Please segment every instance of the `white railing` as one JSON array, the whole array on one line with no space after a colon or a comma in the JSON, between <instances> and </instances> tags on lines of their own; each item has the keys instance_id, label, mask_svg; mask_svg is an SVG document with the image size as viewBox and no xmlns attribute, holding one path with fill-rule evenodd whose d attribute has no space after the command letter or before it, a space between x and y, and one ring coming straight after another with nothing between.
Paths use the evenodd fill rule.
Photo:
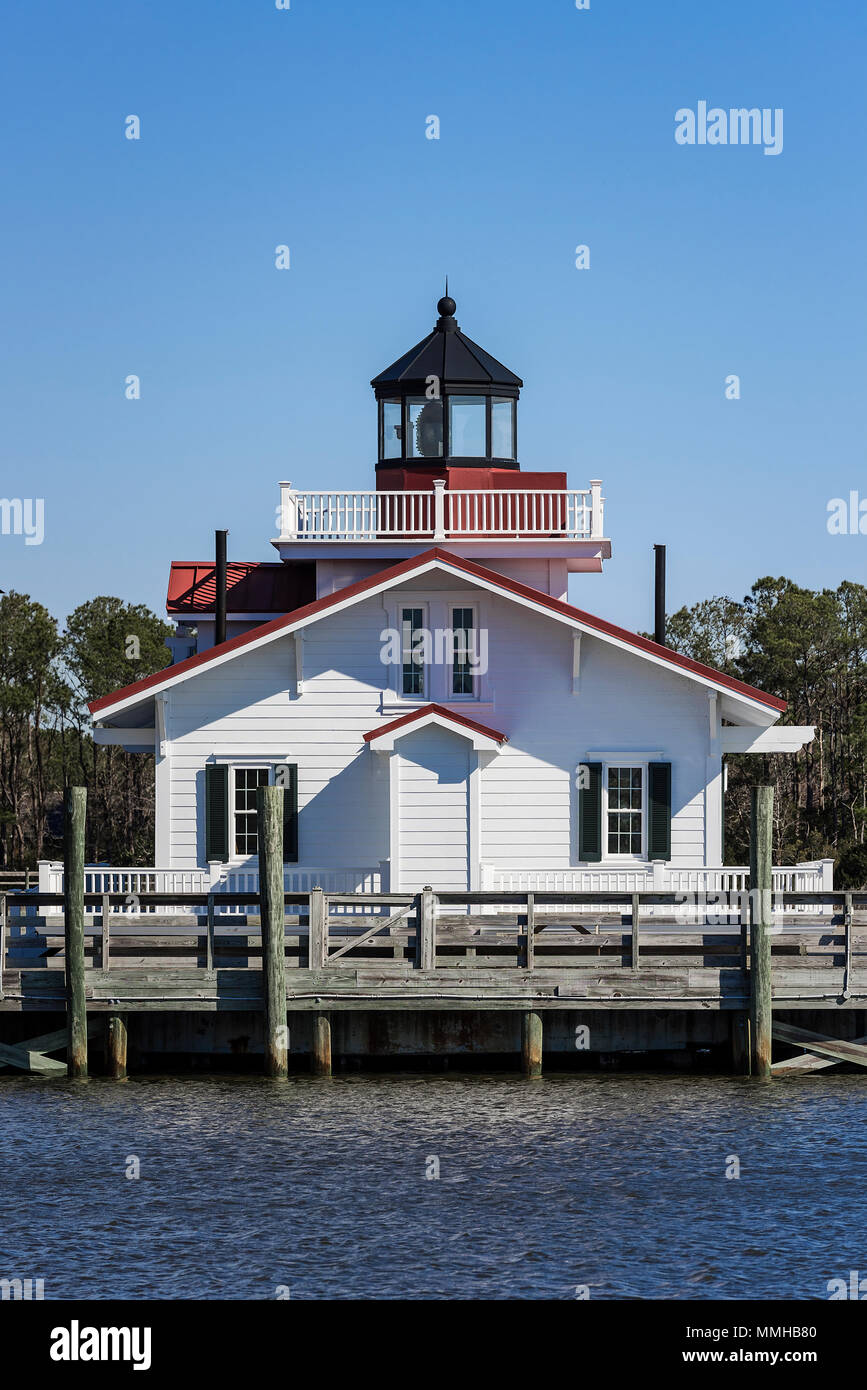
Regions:
<instances>
[{"instance_id":1,"label":"white railing","mask_svg":"<svg viewBox=\"0 0 867 1390\"><path fill-rule=\"evenodd\" d=\"M256 867L235 869L216 864L206 869L170 869L151 867L85 866L84 889L86 894L123 894L130 904L115 908L121 913L135 908L135 899L139 894L154 893L256 893L259 889L259 875ZM327 893L383 892L383 874L381 868L328 869L309 867L284 866L284 892L307 892L314 887L322 887ZM62 861L39 861L39 891L55 894L63 893L64 870ZM61 913L61 906L49 906L43 910L48 913ZM159 909L163 913L173 911L170 904ZM87 913L99 912L99 907L86 907ZM179 904L178 911L188 910Z\"/></svg>"},{"instance_id":2,"label":"white railing","mask_svg":"<svg viewBox=\"0 0 867 1390\"><path fill-rule=\"evenodd\" d=\"M681 867L658 862L642 866L592 866L561 869L504 868L486 863L481 865L479 886L482 890L511 892L546 891L585 893L663 891L683 895L686 907L711 910L721 895L731 895L730 911L738 911L737 895L748 891L749 868L745 866ZM85 866L85 894L122 894L131 904L116 911L129 911L139 893L256 893L259 889L258 868L234 868L215 864L206 869L167 869L155 867ZM297 866L284 866L284 891L305 893L318 886L331 893L375 893L389 891L387 862L376 867L335 869ZM833 892L833 859L773 868L773 893ZM56 895L63 892L63 864L59 861L39 861L39 890ZM605 904L575 905L575 911L600 912ZM824 910L806 903L792 910L814 915ZM41 909L49 914L62 912L60 905ZM99 907L88 907L87 912L99 912ZM670 915L671 906L658 909ZM171 904L158 910L171 911Z\"/></svg>"},{"instance_id":3,"label":"white railing","mask_svg":"<svg viewBox=\"0 0 867 1390\"><path fill-rule=\"evenodd\" d=\"M560 489L538 489L446 490L444 480L436 480L432 491L296 491L287 481L280 484L281 498L278 514L281 541L304 542L327 541L367 541L389 539L426 539L437 541L481 535L514 539L600 539L604 536L601 482L592 481L588 490Z\"/></svg>"},{"instance_id":4,"label":"white railing","mask_svg":"<svg viewBox=\"0 0 867 1390\"><path fill-rule=\"evenodd\" d=\"M749 866L679 867L656 861L648 865L627 867L607 866L560 869L520 869L481 865L481 889L523 892L528 891L557 891L629 893L647 891L673 892L684 897L684 907L711 911L720 898L728 897L731 912L739 911L738 896L749 889ZM773 894L833 891L833 859L788 866L773 867ZM816 915L824 910L820 907L800 904L784 910ZM599 904L576 905L574 910L592 913L602 910ZM671 907L659 907L660 914L670 914ZM783 912L783 905L775 903L774 912ZM648 905L647 910L652 916L654 909ZM614 904L611 911L622 910Z\"/></svg>"}]
</instances>

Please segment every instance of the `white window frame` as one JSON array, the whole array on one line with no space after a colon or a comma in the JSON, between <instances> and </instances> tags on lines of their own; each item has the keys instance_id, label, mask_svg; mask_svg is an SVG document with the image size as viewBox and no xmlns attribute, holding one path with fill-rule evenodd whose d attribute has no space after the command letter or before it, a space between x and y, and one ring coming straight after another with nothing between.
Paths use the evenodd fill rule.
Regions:
<instances>
[{"instance_id":1,"label":"white window frame","mask_svg":"<svg viewBox=\"0 0 867 1390\"><path fill-rule=\"evenodd\" d=\"M253 859L258 859L258 835L256 853L249 852L241 853L236 850L237 825L236 818L239 813L236 804L236 773L240 770L266 770L268 775L267 785L274 785L274 763L261 759L236 759L229 763L230 771L230 835L230 863L243 863Z\"/></svg>"},{"instance_id":2,"label":"white window frame","mask_svg":"<svg viewBox=\"0 0 867 1390\"><path fill-rule=\"evenodd\" d=\"M395 627L400 637L401 658L396 667L395 689L398 698L411 703L423 704L430 701L430 666L424 662L420 667L422 674L422 688L420 692L408 693L403 691L403 626L405 609L419 609L422 614L421 628L426 630L430 629L429 614L429 604L420 599L399 600L397 606Z\"/></svg>"},{"instance_id":3,"label":"white window frame","mask_svg":"<svg viewBox=\"0 0 867 1390\"><path fill-rule=\"evenodd\" d=\"M453 664L446 667L447 672L446 683L448 688L446 692L447 702L478 703L480 699L480 691L483 678L476 668L471 667L472 675L472 692L457 694L452 689L454 666ZM447 629L453 632L453 616L455 608L469 609L472 614L472 629L477 635L480 627L480 615L478 602L461 599L455 599L448 602L447 614L448 620L446 625Z\"/></svg>"},{"instance_id":4,"label":"white window frame","mask_svg":"<svg viewBox=\"0 0 867 1390\"><path fill-rule=\"evenodd\" d=\"M625 756L622 758L604 762L603 767L602 809L603 861L623 863L647 862L647 850L648 828L647 818L648 804L648 760ZM610 771L624 768L641 770L641 849L638 855L632 852L615 853L609 852L609 777Z\"/></svg>"},{"instance_id":5,"label":"white window frame","mask_svg":"<svg viewBox=\"0 0 867 1390\"><path fill-rule=\"evenodd\" d=\"M416 707L433 702L445 705L469 705L487 707L493 700L489 671L473 673L473 693L459 695L452 692L452 665L431 663L424 666L424 693L414 695L402 694L402 662L388 666L388 679L385 687L391 703L399 709ZM474 629L478 633L484 620L484 602L477 592L421 591L389 595L383 604L386 627L402 635L402 613L404 608L420 608L423 613L423 627L433 635L435 629L452 630L452 611L458 607L472 610Z\"/></svg>"}]
</instances>

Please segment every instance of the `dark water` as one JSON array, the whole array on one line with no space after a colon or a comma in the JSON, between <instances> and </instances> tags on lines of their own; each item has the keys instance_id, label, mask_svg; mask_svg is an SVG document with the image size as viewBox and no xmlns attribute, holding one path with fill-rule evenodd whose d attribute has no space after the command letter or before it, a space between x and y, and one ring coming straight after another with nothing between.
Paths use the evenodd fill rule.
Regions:
<instances>
[{"instance_id":1,"label":"dark water","mask_svg":"<svg viewBox=\"0 0 867 1390\"><path fill-rule=\"evenodd\" d=\"M293 1298L575 1298L577 1285L588 1285L591 1298L827 1298L827 1280L867 1268L867 1146L864 1079L841 1074L754 1084L741 1078L553 1075L535 1083L511 1076L363 1076L322 1081L184 1077L79 1083L0 1078L0 1277L45 1278L45 1298L269 1298L285 1285ZM724 1177L729 1154L740 1157L740 1179ZM124 1176L130 1154L141 1160L139 1180ZM424 1177L432 1156L439 1158L439 1179Z\"/></svg>"}]
</instances>

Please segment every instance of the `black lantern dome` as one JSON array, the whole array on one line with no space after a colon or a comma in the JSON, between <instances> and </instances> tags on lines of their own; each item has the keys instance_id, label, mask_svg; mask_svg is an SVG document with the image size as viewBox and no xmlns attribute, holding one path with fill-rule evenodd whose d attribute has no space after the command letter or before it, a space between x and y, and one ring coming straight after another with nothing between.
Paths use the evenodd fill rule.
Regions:
<instances>
[{"instance_id":1,"label":"black lantern dome","mask_svg":"<svg viewBox=\"0 0 867 1390\"><path fill-rule=\"evenodd\" d=\"M371 381L379 406L379 468L414 467L427 468L437 460L458 467L492 467L517 469L517 401L523 381L462 333L455 319L456 302L447 293L437 302L439 317L431 333Z\"/></svg>"}]
</instances>

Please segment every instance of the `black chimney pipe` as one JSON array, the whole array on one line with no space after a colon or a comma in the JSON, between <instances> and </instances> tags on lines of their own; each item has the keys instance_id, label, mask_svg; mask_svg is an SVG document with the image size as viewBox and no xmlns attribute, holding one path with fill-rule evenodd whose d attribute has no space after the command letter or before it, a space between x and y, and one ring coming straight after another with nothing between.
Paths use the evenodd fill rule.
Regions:
<instances>
[{"instance_id":1,"label":"black chimney pipe","mask_svg":"<svg viewBox=\"0 0 867 1390\"><path fill-rule=\"evenodd\" d=\"M661 544L655 544L655 627L654 640L658 645L666 646L666 546Z\"/></svg>"},{"instance_id":2,"label":"black chimney pipe","mask_svg":"<svg viewBox=\"0 0 867 1390\"><path fill-rule=\"evenodd\" d=\"M215 530L215 539L216 562L215 567L216 594L215 613L215 646L226 641L227 560L227 530Z\"/></svg>"}]
</instances>

